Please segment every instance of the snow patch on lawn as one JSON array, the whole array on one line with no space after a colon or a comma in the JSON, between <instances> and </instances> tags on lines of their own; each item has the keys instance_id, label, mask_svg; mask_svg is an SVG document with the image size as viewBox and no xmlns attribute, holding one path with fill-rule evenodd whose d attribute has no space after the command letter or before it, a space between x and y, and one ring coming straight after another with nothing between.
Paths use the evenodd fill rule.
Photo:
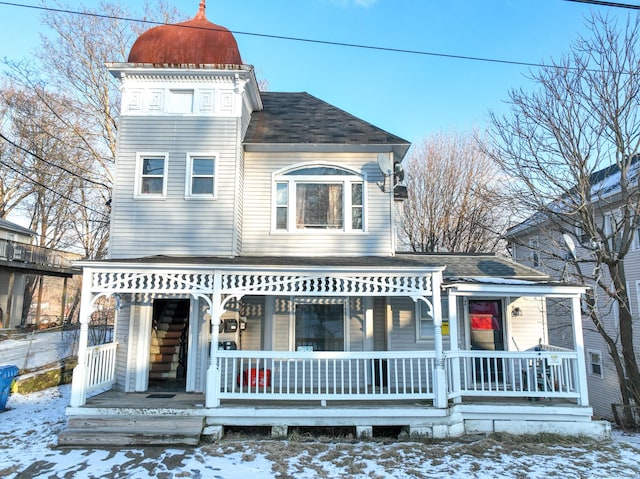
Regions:
<instances>
[{"instance_id":1,"label":"snow patch on lawn","mask_svg":"<svg viewBox=\"0 0 640 479\"><path fill-rule=\"evenodd\" d=\"M348 439L296 437L287 441L230 436L218 442L193 448L61 449L56 448L57 433L65 427L65 409L69 402L70 386L61 386L29 395L11 394L5 412L0 413L0 477L8 479L93 478L167 479L182 478L207 479L335 479L348 477L353 479L460 478L612 478L627 479L640 477L640 435L614 430L612 440L604 442L553 437L476 436L447 441L407 441L385 440L357 441Z\"/></svg>"}]
</instances>

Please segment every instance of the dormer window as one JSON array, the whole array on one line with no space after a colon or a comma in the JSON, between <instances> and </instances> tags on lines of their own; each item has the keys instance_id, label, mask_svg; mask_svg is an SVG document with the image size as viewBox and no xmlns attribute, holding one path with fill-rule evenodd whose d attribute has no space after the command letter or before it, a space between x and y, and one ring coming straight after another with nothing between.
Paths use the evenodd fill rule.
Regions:
<instances>
[{"instance_id":1,"label":"dormer window","mask_svg":"<svg viewBox=\"0 0 640 479\"><path fill-rule=\"evenodd\" d=\"M314 165L281 172L275 176L275 186L274 225L276 231L308 231L312 230L351 231L363 231L365 222L364 181L362 176L350 170L335 166Z\"/></svg>"}]
</instances>

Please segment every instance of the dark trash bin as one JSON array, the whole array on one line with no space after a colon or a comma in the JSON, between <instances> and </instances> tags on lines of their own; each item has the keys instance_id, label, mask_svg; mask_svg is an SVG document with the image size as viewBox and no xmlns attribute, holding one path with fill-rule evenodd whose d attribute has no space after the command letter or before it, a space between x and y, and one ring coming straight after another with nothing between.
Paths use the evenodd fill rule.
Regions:
<instances>
[{"instance_id":1,"label":"dark trash bin","mask_svg":"<svg viewBox=\"0 0 640 479\"><path fill-rule=\"evenodd\" d=\"M13 381L19 370L17 366L8 365L6 366L0 366L0 412L5 410L8 399Z\"/></svg>"}]
</instances>

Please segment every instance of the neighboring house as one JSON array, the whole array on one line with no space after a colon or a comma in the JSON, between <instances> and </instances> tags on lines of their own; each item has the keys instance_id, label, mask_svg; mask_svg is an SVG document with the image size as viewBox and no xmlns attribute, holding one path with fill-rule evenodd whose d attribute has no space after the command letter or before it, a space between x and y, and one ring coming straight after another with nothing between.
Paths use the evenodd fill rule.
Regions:
<instances>
[{"instance_id":1,"label":"neighboring house","mask_svg":"<svg viewBox=\"0 0 640 479\"><path fill-rule=\"evenodd\" d=\"M587 277L597 272L606 285L611 281L605 266L595 271L595 263L591 260L593 256L588 247L592 240L579 228L565 228L565 233L569 238L568 243L563 237L563 232L540 215L535 215L508 230L507 237L510 242L513 260L540 270L559 280L572 280L575 276L575 269L568 255L575 254L581 269ZM619 381L607 345L591 320L585 314L582 328L584 333L585 355L590 402L596 415L610 420L614 419L612 405L621 403ZM611 218L620 204L619 196L619 169L614 165L592 173L593 192L598 192L600 199L596 204L598 215L594 220L608 234L611 230ZM632 315L640 319L640 232L636 231L632 246L624 261L624 268ZM619 341L617 304L589 279L588 284L594 290L599 316L605 329L615 340ZM554 314L549 321L549 337L552 344L568 347L572 345L573 324ZM637 352L640 348L640 329L636 323L634 343Z\"/></svg>"},{"instance_id":2,"label":"neighboring house","mask_svg":"<svg viewBox=\"0 0 640 479\"><path fill-rule=\"evenodd\" d=\"M35 246L31 243L36 236L34 231L0 218L0 328L14 328L23 326L23 311L25 288L28 275L48 276L62 278L65 285L68 279L80 271L71 267L69 255L63 252ZM58 318L62 317L63 307L57 314ZM76 254L72 259L78 259Z\"/></svg>"},{"instance_id":3,"label":"neighboring house","mask_svg":"<svg viewBox=\"0 0 640 479\"><path fill-rule=\"evenodd\" d=\"M197 442L201 434L218 436L223 426L272 426L275 434L285 434L288 426L352 426L360 437L372 434L377 426L407 426L411 435L445 437L467 433L552 431L600 436L608 434L607 424L592 422L586 387L579 305L584 288L550 283L546 275L494 255L396 254L395 209L406 191L395 186L394 172L409 148L409 143L308 94L259 92L253 67L243 64L232 33L205 20L204 1L196 18L186 23L152 28L135 42L127 63L109 65L110 71L122 81L122 104L113 201L109 260L84 262L79 364L74 373L68 428L58 437L62 445L102 442ZM116 296L118 306L114 342L87 348L88 324L100 298ZM548 346L546 297L564 299L566 318L575 324L575 344L568 350Z\"/></svg>"}]
</instances>

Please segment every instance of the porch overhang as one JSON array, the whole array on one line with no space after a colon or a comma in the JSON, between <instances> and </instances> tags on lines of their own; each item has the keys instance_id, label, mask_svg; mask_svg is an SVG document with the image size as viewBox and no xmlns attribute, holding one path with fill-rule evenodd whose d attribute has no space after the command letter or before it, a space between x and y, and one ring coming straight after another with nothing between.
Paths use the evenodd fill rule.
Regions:
<instances>
[{"instance_id":1,"label":"porch overhang","mask_svg":"<svg viewBox=\"0 0 640 479\"><path fill-rule=\"evenodd\" d=\"M396 265L392 258L382 257L352 258L204 258L181 258L153 257L110 261L85 261L77 263L90 278L87 293L94 295L108 295L132 293L190 294L196 297L205 297L215 293L235 297L251 294L270 296L294 295L315 296L408 296L414 299L433 295L434 291L439 291L445 266L409 264L400 261Z\"/></svg>"},{"instance_id":2,"label":"porch overhang","mask_svg":"<svg viewBox=\"0 0 640 479\"><path fill-rule=\"evenodd\" d=\"M480 295L530 297L565 298L579 296L586 293L589 288L585 286L554 282L546 282L510 279L506 280L471 278L449 279L442 287L454 295L459 296L475 296Z\"/></svg>"}]
</instances>

